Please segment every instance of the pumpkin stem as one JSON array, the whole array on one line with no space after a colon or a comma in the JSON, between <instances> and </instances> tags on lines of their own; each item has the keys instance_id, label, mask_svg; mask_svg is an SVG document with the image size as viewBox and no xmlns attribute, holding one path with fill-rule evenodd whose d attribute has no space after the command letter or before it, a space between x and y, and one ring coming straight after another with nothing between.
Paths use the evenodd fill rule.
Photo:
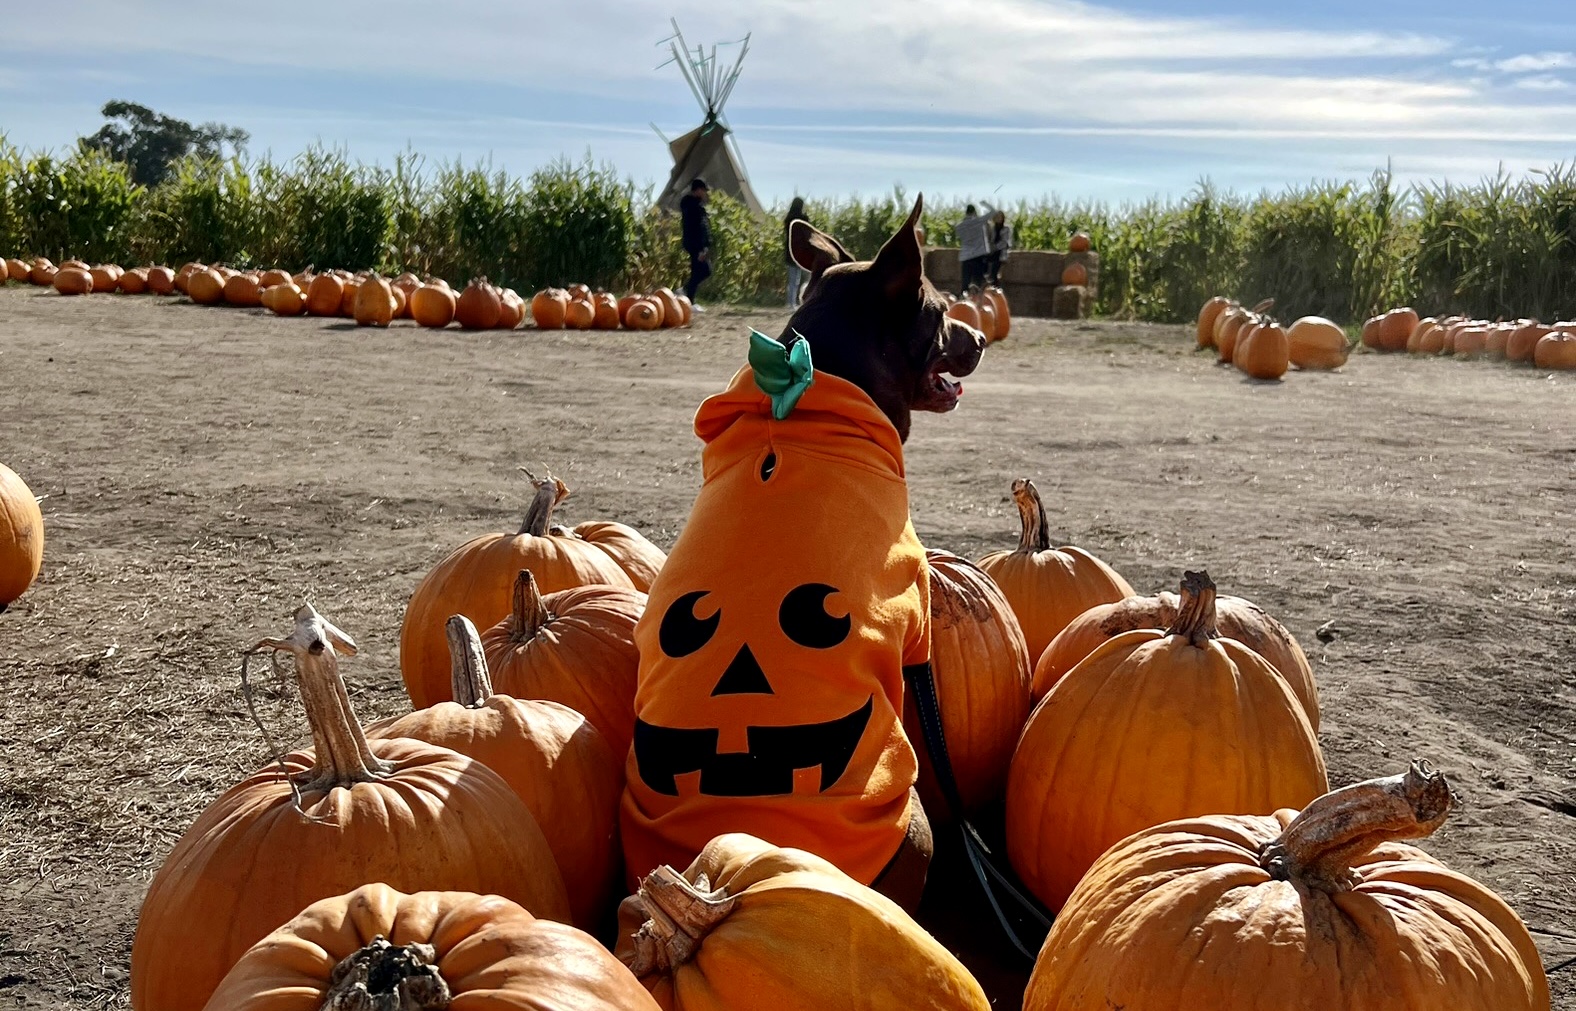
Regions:
<instances>
[{"instance_id":1,"label":"pumpkin stem","mask_svg":"<svg viewBox=\"0 0 1576 1011\"><path fill-rule=\"evenodd\" d=\"M442 1011L450 1006L451 991L435 965L436 951L432 945L419 943L396 947L381 933L370 943L339 962L331 972L331 987L326 991L319 1011Z\"/></svg>"},{"instance_id":2,"label":"pumpkin stem","mask_svg":"<svg viewBox=\"0 0 1576 1011\"><path fill-rule=\"evenodd\" d=\"M494 692L483 647L476 626L464 615L453 615L445 622L451 661L451 687L454 700L466 708L480 708Z\"/></svg>"},{"instance_id":3,"label":"pumpkin stem","mask_svg":"<svg viewBox=\"0 0 1576 1011\"><path fill-rule=\"evenodd\" d=\"M337 662L338 653L355 656L356 645L350 637L320 615L310 604L305 604L295 613L295 629L286 639L264 639L247 652L269 649L289 653L294 657L298 684L314 743L314 766L302 777L304 789L321 790L379 778L392 768L374 755L355 717Z\"/></svg>"},{"instance_id":4,"label":"pumpkin stem","mask_svg":"<svg viewBox=\"0 0 1576 1011\"><path fill-rule=\"evenodd\" d=\"M1205 571L1189 572L1183 574L1176 617L1166 634L1187 636L1194 646L1201 646L1218 637L1216 618L1216 586Z\"/></svg>"},{"instance_id":5,"label":"pumpkin stem","mask_svg":"<svg viewBox=\"0 0 1576 1011\"><path fill-rule=\"evenodd\" d=\"M540 628L552 619L553 615L548 611L533 574L527 569L521 569L517 577L513 593L513 609L507 619L509 639L516 644L528 642L535 637Z\"/></svg>"},{"instance_id":6,"label":"pumpkin stem","mask_svg":"<svg viewBox=\"0 0 1576 1011\"><path fill-rule=\"evenodd\" d=\"M1299 881L1330 892L1349 890L1362 880L1351 866L1382 843L1426 837L1446 821L1452 802L1450 787L1443 773L1433 769L1426 760L1415 760L1404 774L1361 782L1329 793L1308 804L1260 854L1260 864L1277 879Z\"/></svg>"},{"instance_id":7,"label":"pumpkin stem","mask_svg":"<svg viewBox=\"0 0 1576 1011\"><path fill-rule=\"evenodd\" d=\"M522 472L526 473L537 491L527 510L518 534L528 534L543 537L549 533L553 509L571 494L569 488L560 480L549 474L539 479L522 467Z\"/></svg>"},{"instance_id":8,"label":"pumpkin stem","mask_svg":"<svg viewBox=\"0 0 1576 1011\"><path fill-rule=\"evenodd\" d=\"M1052 546L1042 499L1033 481L1027 478L1015 479L1012 485L1012 494L1020 514L1021 523L1020 538L1017 551L1021 553L1029 553L1049 550Z\"/></svg>"},{"instance_id":9,"label":"pumpkin stem","mask_svg":"<svg viewBox=\"0 0 1576 1011\"><path fill-rule=\"evenodd\" d=\"M732 912L737 900L722 890L712 891L704 874L693 884L668 865L661 865L640 882L638 897L649 917L633 936L633 952L625 956L625 963L635 976L643 977L656 973L671 973L693 957L705 935Z\"/></svg>"}]
</instances>

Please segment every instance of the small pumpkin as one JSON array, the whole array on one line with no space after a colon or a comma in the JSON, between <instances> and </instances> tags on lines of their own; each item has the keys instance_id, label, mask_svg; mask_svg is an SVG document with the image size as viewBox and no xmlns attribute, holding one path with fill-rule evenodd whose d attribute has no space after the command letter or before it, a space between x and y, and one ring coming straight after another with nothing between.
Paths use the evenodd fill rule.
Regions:
<instances>
[{"instance_id":1,"label":"small pumpkin","mask_svg":"<svg viewBox=\"0 0 1576 1011\"><path fill-rule=\"evenodd\" d=\"M51 284L59 294L71 296L90 294L94 289L94 279L90 271L75 267L68 266L55 270Z\"/></svg>"},{"instance_id":2,"label":"small pumpkin","mask_svg":"<svg viewBox=\"0 0 1576 1011\"><path fill-rule=\"evenodd\" d=\"M1035 703L1044 697L1071 669L1109 639L1134 630L1168 628L1176 623L1180 609L1180 599L1176 593L1163 592L1150 596L1136 596L1090 608L1062 630L1043 652L1033 669L1032 696ZM1240 642L1270 662L1286 681L1303 708L1311 727L1317 732L1320 721L1318 693L1311 667L1303 650L1287 628L1251 600L1217 593L1215 600L1217 630L1221 636Z\"/></svg>"},{"instance_id":3,"label":"small pumpkin","mask_svg":"<svg viewBox=\"0 0 1576 1011\"><path fill-rule=\"evenodd\" d=\"M456 302L455 320L465 329L479 330L496 328L503 312L500 292L484 278L476 278L471 281L461 293Z\"/></svg>"},{"instance_id":4,"label":"small pumpkin","mask_svg":"<svg viewBox=\"0 0 1576 1011\"><path fill-rule=\"evenodd\" d=\"M1452 350L1457 357L1472 359L1478 357L1483 354L1490 330L1488 326L1468 326L1456 332Z\"/></svg>"},{"instance_id":5,"label":"small pumpkin","mask_svg":"<svg viewBox=\"0 0 1576 1011\"><path fill-rule=\"evenodd\" d=\"M99 265L92 267L89 271L93 278L93 290L102 293L111 293L117 290L120 278L124 272L121 268L115 265Z\"/></svg>"},{"instance_id":6,"label":"small pumpkin","mask_svg":"<svg viewBox=\"0 0 1576 1011\"><path fill-rule=\"evenodd\" d=\"M658 1011L658 1005L627 969L592 936L571 926L535 917L523 907L498 896L459 892L400 892L384 884L368 884L346 894L317 901L248 950L221 982L208 1006L216 1011L269 1011L398 1007L402 1011L523 1011Z\"/></svg>"},{"instance_id":7,"label":"small pumpkin","mask_svg":"<svg viewBox=\"0 0 1576 1011\"><path fill-rule=\"evenodd\" d=\"M1107 848L1134 832L1165 821L1217 811L1268 811L1306 804L1328 790L1323 757L1302 705L1274 666L1243 644L1217 636L1214 586L1205 573L1185 573L1177 619L1167 630L1136 630L1113 637L1070 670L1034 709L1015 750L1007 786L1006 831L1009 860L1027 887L1049 908L1060 909L1081 877Z\"/></svg>"},{"instance_id":8,"label":"small pumpkin","mask_svg":"<svg viewBox=\"0 0 1576 1011\"><path fill-rule=\"evenodd\" d=\"M654 299L640 298L630 305L623 319L627 328L638 330L653 330L662 326L663 312L661 307Z\"/></svg>"},{"instance_id":9,"label":"small pumpkin","mask_svg":"<svg viewBox=\"0 0 1576 1011\"><path fill-rule=\"evenodd\" d=\"M48 258L39 257L33 260L28 271L28 277L31 283L36 286L50 286L58 269Z\"/></svg>"},{"instance_id":10,"label":"small pumpkin","mask_svg":"<svg viewBox=\"0 0 1576 1011\"><path fill-rule=\"evenodd\" d=\"M1442 321L1430 327L1423 327L1418 336L1415 346L1415 353L1421 355L1437 355L1443 350L1447 334L1455 324Z\"/></svg>"},{"instance_id":11,"label":"small pumpkin","mask_svg":"<svg viewBox=\"0 0 1576 1011\"><path fill-rule=\"evenodd\" d=\"M1091 238L1087 232L1081 231L1077 231L1071 236L1068 247L1069 252L1078 253L1088 252L1091 248Z\"/></svg>"},{"instance_id":12,"label":"small pumpkin","mask_svg":"<svg viewBox=\"0 0 1576 1011\"><path fill-rule=\"evenodd\" d=\"M455 700L367 726L368 739L411 738L456 751L496 771L532 813L562 874L575 925L587 930L596 930L622 879L621 851L617 839L618 808L624 784L623 755L616 753L585 715L558 702L522 699L495 693L479 634L468 618L455 614L445 624L451 656L451 689Z\"/></svg>"},{"instance_id":13,"label":"small pumpkin","mask_svg":"<svg viewBox=\"0 0 1576 1011\"><path fill-rule=\"evenodd\" d=\"M134 268L123 273L118 280L117 288L122 294L135 295L146 293L148 286L148 268Z\"/></svg>"},{"instance_id":14,"label":"small pumpkin","mask_svg":"<svg viewBox=\"0 0 1576 1011\"><path fill-rule=\"evenodd\" d=\"M1265 319L1253 328L1234 360L1238 367L1250 377L1263 381L1277 381L1283 377L1289 366L1289 342L1285 330L1273 319Z\"/></svg>"},{"instance_id":15,"label":"small pumpkin","mask_svg":"<svg viewBox=\"0 0 1576 1011\"><path fill-rule=\"evenodd\" d=\"M1576 369L1576 335L1563 331L1556 331L1541 338L1535 346L1533 359L1535 367L1542 369L1565 370Z\"/></svg>"},{"instance_id":16,"label":"small pumpkin","mask_svg":"<svg viewBox=\"0 0 1576 1011\"><path fill-rule=\"evenodd\" d=\"M257 283L264 289L285 283L294 283L294 278L289 272L278 268L273 268L260 272Z\"/></svg>"},{"instance_id":17,"label":"small pumpkin","mask_svg":"<svg viewBox=\"0 0 1576 1011\"><path fill-rule=\"evenodd\" d=\"M309 904L359 886L370 878L397 888L425 887L500 894L546 917L567 921L570 911L559 872L535 818L501 778L484 765L449 750L408 739L369 742L356 723L338 666L338 654L355 655L355 643L308 605L299 609L291 636L260 641L253 649L290 653L312 731L314 749L288 755L225 792L207 808L176 845L152 881L139 918L131 956L132 1007L162 1011L198 1011L245 951Z\"/></svg>"},{"instance_id":18,"label":"small pumpkin","mask_svg":"<svg viewBox=\"0 0 1576 1011\"><path fill-rule=\"evenodd\" d=\"M20 283L29 281L30 268L28 264L19 258L10 258L5 261L8 279Z\"/></svg>"},{"instance_id":19,"label":"small pumpkin","mask_svg":"<svg viewBox=\"0 0 1576 1011\"><path fill-rule=\"evenodd\" d=\"M1505 356L1508 361L1522 363L1531 363L1534 359L1536 345L1544 337L1554 332L1555 328L1534 321L1523 325L1512 332L1507 340Z\"/></svg>"},{"instance_id":20,"label":"small pumpkin","mask_svg":"<svg viewBox=\"0 0 1576 1011\"><path fill-rule=\"evenodd\" d=\"M272 286L264 290L261 297L262 305L275 314L288 317L302 315L306 309L306 296L298 286L292 282Z\"/></svg>"},{"instance_id":21,"label":"small pumpkin","mask_svg":"<svg viewBox=\"0 0 1576 1011\"><path fill-rule=\"evenodd\" d=\"M594 318L592 326L597 329L617 329L621 323L618 301L610 292L598 292L593 295Z\"/></svg>"},{"instance_id":22,"label":"small pumpkin","mask_svg":"<svg viewBox=\"0 0 1576 1011\"><path fill-rule=\"evenodd\" d=\"M570 492L563 482L550 476L536 483L535 495L516 534L493 533L477 537L451 552L417 586L406 609L400 640L400 669L414 706L421 709L450 698L448 654L444 626L450 614L464 614L484 629L503 619L510 609L514 584L520 569L531 569L540 588L549 593L575 586L606 584L633 590L633 583L611 556L593 544L564 531L551 531L552 511ZM503 684L499 689L519 697L544 697L520 693ZM498 663L492 662L495 679L500 677Z\"/></svg>"},{"instance_id":23,"label":"small pumpkin","mask_svg":"<svg viewBox=\"0 0 1576 1011\"><path fill-rule=\"evenodd\" d=\"M1383 351L1384 349L1381 338L1382 320L1381 316L1374 316L1365 321L1361 330L1360 343L1364 346L1375 351Z\"/></svg>"},{"instance_id":24,"label":"small pumpkin","mask_svg":"<svg viewBox=\"0 0 1576 1011\"><path fill-rule=\"evenodd\" d=\"M668 865L659 866L640 883L639 891L620 906L617 955L666 1011L740 1011L745 1008L796 1011L904 1009L908 1011L988 1011L990 1002L966 968L895 903L808 851L775 847L755 837L736 832L713 839L682 874Z\"/></svg>"},{"instance_id":25,"label":"small pumpkin","mask_svg":"<svg viewBox=\"0 0 1576 1011\"><path fill-rule=\"evenodd\" d=\"M990 552L976 562L998 585L1012 608L1023 632L1031 665L1060 630L1090 607L1120 600L1135 594L1131 586L1106 563L1077 547L1053 547L1041 497L1032 480L1021 478L1012 483L1012 495L1021 520L1019 545L1013 550Z\"/></svg>"},{"instance_id":26,"label":"small pumpkin","mask_svg":"<svg viewBox=\"0 0 1576 1011\"><path fill-rule=\"evenodd\" d=\"M1082 262L1073 261L1066 264L1061 274L1061 284L1065 286L1082 286L1088 283L1088 270Z\"/></svg>"},{"instance_id":27,"label":"small pumpkin","mask_svg":"<svg viewBox=\"0 0 1576 1011\"><path fill-rule=\"evenodd\" d=\"M0 464L0 612L21 596L35 581L41 569L44 544L43 518L37 499L20 476L4 464Z\"/></svg>"},{"instance_id":28,"label":"small pumpkin","mask_svg":"<svg viewBox=\"0 0 1576 1011\"><path fill-rule=\"evenodd\" d=\"M1232 305L1232 301L1223 296L1215 296L1204 303L1199 312L1197 320L1197 345L1199 349L1214 347L1214 332L1215 324L1222 312Z\"/></svg>"},{"instance_id":29,"label":"small pumpkin","mask_svg":"<svg viewBox=\"0 0 1576 1011\"><path fill-rule=\"evenodd\" d=\"M943 551L926 551L929 572L931 631L931 666L941 713L943 735L961 799L968 813L998 801L1003 793L1013 748L1030 712L1030 659L1022 631L1002 591L983 570L962 558ZM944 820L949 808L933 769L913 697L906 697L903 723L919 759L918 789L925 810L932 821Z\"/></svg>"},{"instance_id":30,"label":"small pumpkin","mask_svg":"<svg viewBox=\"0 0 1576 1011\"><path fill-rule=\"evenodd\" d=\"M512 330L520 326L524 319L527 309L522 297L511 288L504 288L500 293L500 311L496 329Z\"/></svg>"},{"instance_id":31,"label":"small pumpkin","mask_svg":"<svg viewBox=\"0 0 1576 1011\"><path fill-rule=\"evenodd\" d=\"M1331 320L1314 315L1298 318L1286 332L1290 364L1302 370L1327 370L1341 368L1347 361L1350 351L1345 331Z\"/></svg>"},{"instance_id":32,"label":"small pumpkin","mask_svg":"<svg viewBox=\"0 0 1576 1011\"><path fill-rule=\"evenodd\" d=\"M416 289L410 296L410 314L420 326L436 328L446 327L453 321L456 309L456 297L448 285L426 284Z\"/></svg>"},{"instance_id":33,"label":"small pumpkin","mask_svg":"<svg viewBox=\"0 0 1576 1011\"><path fill-rule=\"evenodd\" d=\"M1518 323L1502 323L1490 328L1485 338L1483 352L1485 357L1498 360L1506 357L1509 338L1522 324Z\"/></svg>"},{"instance_id":34,"label":"small pumpkin","mask_svg":"<svg viewBox=\"0 0 1576 1011\"><path fill-rule=\"evenodd\" d=\"M187 293L193 302L200 305L216 305L224 301L226 281L215 269L205 267L194 271L187 279Z\"/></svg>"},{"instance_id":35,"label":"small pumpkin","mask_svg":"<svg viewBox=\"0 0 1576 1011\"><path fill-rule=\"evenodd\" d=\"M564 320L565 326L571 329L590 329L594 324L596 311L594 306L591 302L573 298L565 307Z\"/></svg>"},{"instance_id":36,"label":"small pumpkin","mask_svg":"<svg viewBox=\"0 0 1576 1011\"><path fill-rule=\"evenodd\" d=\"M531 314L534 325L539 329L562 329L565 324L570 298L564 290L550 287L536 293L531 302Z\"/></svg>"},{"instance_id":37,"label":"small pumpkin","mask_svg":"<svg viewBox=\"0 0 1576 1011\"><path fill-rule=\"evenodd\" d=\"M387 327L392 321L396 307L396 301L392 287L387 280L375 274L362 280L357 287L353 315L358 326Z\"/></svg>"},{"instance_id":38,"label":"small pumpkin","mask_svg":"<svg viewBox=\"0 0 1576 1011\"><path fill-rule=\"evenodd\" d=\"M306 312L311 315L322 317L338 316L344 299L345 287L344 281L336 275L325 273L314 278L307 289Z\"/></svg>"},{"instance_id":39,"label":"small pumpkin","mask_svg":"<svg viewBox=\"0 0 1576 1011\"><path fill-rule=\"evenodd\" d=\"M154 294L167 296L174 292L174 274L169 267L162 266L155 266L148 269L147 276L147 287Z\"/></svg>"},{"instance_id":40,"label":"small pumpkin","mask_svg":"<svg viewBox=\"0 0 1576 1011\"><path fill-rule=\"evenodd\" d=\"M1407 353L1420 354L1423 340L1432 330L1440 329L1449 324L1449 321L1442 321L1432 317L1420 319L1417 326L1409 337L1404 349Z\"/></svg>"},{"instance_id":41,"label":"small pumpkin","mask_svg":"<svg viewBox=\"0 0 1576 1011\"><path fill-rule=\"evenodd\" d=\"M633 632L645 607L645 594L625 587L593 584L561 590L544 596L538 590L538 581L529 569L521 569L514 583L511 608L505 617L482 634L482 641L496 690L512 696L559 702L585 715L606 740L621 761L629 754L635 720L634 701L640 659Z\"/></svg>"},{"instance_id":42,"label":"small pumpkin","mask_svg":"<svg viewBox=\"0 0 1576 1011\"><path fill-rule=\"evenodd\" d=\"M1425 763L1416 762L1402 775L1362 782L1321 796L1299 812L1285 808L1267 816L1213 815L1169 822L1135 833L1102 855L1075 889L1045 942L1024 995L1023 1011L1238 1009L1274 1007L1283 1011L1393 1011L1549 1011L1551 996L1538 949L1518 916L1494 892L1402 841L1428 836L1445 821L1452 803L1449 784ZM1159 967L1180 965L1187 971L1161 971Z\"/></svg>"}]
</instances>

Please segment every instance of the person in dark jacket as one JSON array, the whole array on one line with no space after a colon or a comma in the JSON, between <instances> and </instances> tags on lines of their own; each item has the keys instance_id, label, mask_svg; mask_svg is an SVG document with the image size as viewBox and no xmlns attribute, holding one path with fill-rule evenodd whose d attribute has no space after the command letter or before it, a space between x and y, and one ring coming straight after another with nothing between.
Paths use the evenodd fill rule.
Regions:
<instances>
[{"instance_id":1,"label":"person in dark jacket","mask_svg":"<svg viewBox=\"0 0 1576 1011\"><path fill-rule=\"evenodd\" d=\"M791 247L791 226L795 220L809 221L804 209L804 200L800 197L794 197L784 220L784 248L787 271L787 308L791 311L796 310L800 303L800 296L807 273L793 259Z\"/></svg>"},{"instance_id":2,"label":"person in dark jacket","mask_svg":"<svg viewBox=\"0 0 1576 1011\"><path fill-rule=\"evenodd\" d=\"M711 275L709 217L705 205L709 198L709 188L703 179L697 178L691 181L689 193L682 197L679 204L682 220L682 244L690 259L690 275L682 288L696 311L702 311L698 305L694 305L699 285Z\"/></svg>"}]
</instances>

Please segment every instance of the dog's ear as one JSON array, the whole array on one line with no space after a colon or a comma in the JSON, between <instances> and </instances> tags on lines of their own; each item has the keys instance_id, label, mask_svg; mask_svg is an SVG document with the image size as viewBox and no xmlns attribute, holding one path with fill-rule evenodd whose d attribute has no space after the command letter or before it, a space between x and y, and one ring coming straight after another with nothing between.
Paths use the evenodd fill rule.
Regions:
<instances>
[{"instance_id":1,"label":"dog's ear","mask_svg":"<svg viewBox=\"0 0 1576 1011\"><path fill-rule=\"evenodd\" d=\"M836 239L822 232L803 220L796 220L790 225L789 246L794 262L810 274L809 284L813 285L828 267L841 263L853 262L854 258Z\"/></svg>"},{"instance_id":2,"label":"dog's ear","mask_svg":"<svg viewBox=\"0 0 1576 1011\"><path fill-rule=\"evenodd\" d=\"M873 261L871 269L888 298L895 300L907 297L917 297L923 277L923 256L917 231L922 212L923 202L921 193L917 198L909 217L898 230L883 246Z\"/></svg>"}]
</instances>

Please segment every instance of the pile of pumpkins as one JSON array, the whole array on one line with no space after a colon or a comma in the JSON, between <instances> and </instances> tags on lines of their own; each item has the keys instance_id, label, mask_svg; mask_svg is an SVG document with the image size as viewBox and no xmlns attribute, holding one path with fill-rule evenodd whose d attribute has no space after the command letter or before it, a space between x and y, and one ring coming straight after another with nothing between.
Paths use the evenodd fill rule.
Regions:
<instances>
[{"instance_id":1,"label":"pile of pumpkins","mask_svg":"<svg viewBox=\"0 0 1576 1011\"><path fill-rule=\"evenodd\" d=\"M1347 335L1339 325L1328 319L1316 316L1303 316L1285 328L1269 313L1274 299L1268 299L1250 308L1224 296L1214 296L1203 304L1197 318L1197 348L1217 350L1219 363L1231 364L1251 377L1262 380L1280 380L1292 365L1301 370L1334 370L1345 365L1351 349Z\"/></svg>"},{"instance_id":2,"label":"pile of pumpkins","mask_svg":"<svg viewBox=\"0 0 1576 1011\"><path fill-rule=\"evenodd\" d=\"M348 317L365 326L385 327L397 319L411 319L424 327L441 328L457 322L464 329L515 329L529 318L537 329L652 329L689 326L693 309L687 297L664 287L620 299L582 284L540 290L528 304L514 289L492 285L484 278L475 279L457 293L441 277L424 281L409 271L389 280L369 271L356 274L342 270L289 272L281 269L242 271L219 265L187 263L178 270L157 266L126 270L114 265L90 266L74 259L57 266L44 257L29 262L4 260L0 282L11 279L55 288L62 296L101 293L187 295L195 304L266 308L280 316Z\"/></svg>"},{"instance_id":3,"label":"pile of pumpkins","mask_svg":"<svg viewBox=\"0 0 1576 1011\"><path fill-rule=\"evenodd\" d=\"M1568 321L1545 324L1533 319L1488 321L1457 316L1423 317L1410 307L1399 307L1366 320L1361 335L1361 344L1377 352L1403 352L1419 355L1443 355L1466 359L1484 358L1531 364L1540 369L1576 370L1576 322Z\"/></svg>"},{"instance_id":4,"label":"pile of pumpkins","mask_svg":"<svg viewBox=\"0 0 1576 1011\"><path fill-rule=\"evenodd\" d=\"M972 286L966 296L960 299L950 293L942 293L949 306L946 315L965 323L981 331L989 344L1004 339L1010 332L1011 316L1006 297L1001 288L990 285L982 289Z\"/></svg>"},{"instance_id":5,"label":"pile of pumpkins","mask_svg":"<svg viewBox=\"0 0 1576 1011\"><path fill-rule=\"evenodd\" d=\"M569 489L552 476L540 479L519 531L484 534L455 549L415 588L401 629L400 664L413 712L362 726L337 666L356 643L309 606L298 611L292 634L253 647L292 658L315 745L272 764L228 790L189 828L152 881L137 929L131 967L132 1007L144 1011L213 1009L311 1008L475 1006L703 1011L848 1007L985 1011L992 1005L970 971L903 909L818 856L738 833L716 836L686 869L662 865L637 882L625 877L616 829L640 663L633 633L665 554L632 528L612 522L553 523ZM1033 1011L1215 1009L1282 1008L1379 1011L1404 992L1410 1007L1549 1011L1548 985L1527 928L1497 895L1403 842L1428 835L1446 819L1452 798L1444 776L1417 762L1404 773L1330 791L1318 741L1319 699L1309 662L1289 630L1249 601L1218 594L1206 573L1184 573L1179 593L1142 596L1097 556L1052 541L1041 496L1028 479L1012 485L1021 525L1018 546L970 561L930 551L933 672L962 818L1003 818L1007 857L1022 884L1058 918L1040 950L1022 1006ZM936 773L922 757L918 790L932 816L949 813ZM904 726L923 757L922 735L912 712Z\"/></svg>"}]
</instances>

